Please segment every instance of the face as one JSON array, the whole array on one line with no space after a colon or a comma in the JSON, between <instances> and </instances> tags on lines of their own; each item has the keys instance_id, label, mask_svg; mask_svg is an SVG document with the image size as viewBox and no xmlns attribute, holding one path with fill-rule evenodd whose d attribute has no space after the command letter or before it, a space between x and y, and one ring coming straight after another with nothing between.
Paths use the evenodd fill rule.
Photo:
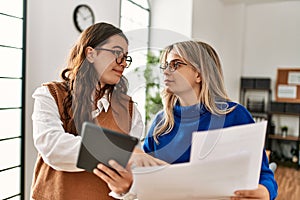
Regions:
<instances>
[{"instance_id":1,"label":"face","mask_svg":"<svg viewBox=\"0 0 300 200\"><path fill-rule=\"evenodd\" d=\"M99 75L99 79L102 87L107 84L113 85L119 82L124 70L127 65L126 63L126 59L120 59L124 56L127 56L128 52L128 45L125 39L118 35L114 35L109 38L107 43L102 46L97 47L94 49L90 47L87 54L89 58L89 61L93 63L95 68ZM118 61L115 60L118 56Z\"/></svg>"},{"instance_id":2,"label":"face","mask_svg":"<svg viewBox=\"0 0 300 200\"><path fill-rule=\"evenodd\" d=\"M176 65L177 62L177 67L175 71L171 72L169 67L163 70L165 87L167 91L171 92L180 97L195 95L195 91L198 94L200 90L200 84L201 80L200 73L195 70L192 66L177 54L175 52L171 51L167 56L166 61L168 63L172 63Z\"/></svg>"}]
</instances>

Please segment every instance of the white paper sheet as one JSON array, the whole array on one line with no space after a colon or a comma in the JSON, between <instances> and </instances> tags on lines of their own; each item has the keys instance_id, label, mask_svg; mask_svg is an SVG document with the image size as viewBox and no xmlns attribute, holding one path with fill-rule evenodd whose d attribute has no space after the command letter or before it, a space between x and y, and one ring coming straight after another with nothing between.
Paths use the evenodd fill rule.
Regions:
<instances>
[{"instance_id":1,"label":"white paper sheet","mask_svg":"<svg viewBox=\"0 0 300 200\"><path fill-rule=\"evenodd\" d=\"M228 199L229 196L232 196L234 191L240 189L255 189L258 185L259 175L261 166L262 154L264 144L267 121L257 123L227 128L194 133L192 144L191 161L188 163L171 165L162 167L153 167L137 168L132 172L134 173L135 185L139 200L172 200L215 199Z\"/></svg>"}]
</instances>

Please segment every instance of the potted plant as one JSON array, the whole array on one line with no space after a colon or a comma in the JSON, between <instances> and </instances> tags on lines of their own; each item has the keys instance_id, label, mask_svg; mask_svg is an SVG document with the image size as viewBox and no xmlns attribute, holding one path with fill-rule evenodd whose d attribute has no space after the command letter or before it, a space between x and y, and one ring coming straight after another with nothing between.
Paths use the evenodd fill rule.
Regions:
<instances>
[{"instance_id":1,"label":"potted plant","mask_svg":"<svg viewBox=\"0 0 300 200\"><path fill-rule=\"evenodd\" d=\"M163 108L162 101L160 94L161 90L161 81L158 73L159 73L158 67L159 63L159 59L161 52L156 52L158 55L155 54L155 52L149 51L147 53L147 62L145 68L136 68L135 71L136 72L142 75L145 81L145 131L149 130L148 129L148 124L156 113Z\"/></svg>"},{"instance_id":2,"label":"potted plant","mask_svg":"<svg viewBox=\"0 0 300 200\"><path fill-rule=\"evenodd\" d=\"M287 135L288 127L286 126L281 126L281 131L282 137L286 137Z\"/></svg>"}]
</instances>

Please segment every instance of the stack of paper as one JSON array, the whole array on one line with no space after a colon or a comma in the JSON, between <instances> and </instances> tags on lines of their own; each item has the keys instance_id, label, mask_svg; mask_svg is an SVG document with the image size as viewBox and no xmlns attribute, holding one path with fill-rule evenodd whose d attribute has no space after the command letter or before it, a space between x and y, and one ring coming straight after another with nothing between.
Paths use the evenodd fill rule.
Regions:
<instances>
[{"instance_id":1,"label":"stack of paper","mask_svg":"<svg viewBox=\"0 0 300 200\"><path fill-rule=\"evenodd\" d=\"M257 188L258 184L262 158L267 122L259 122L259 123L237 126L221 129L194 133L192 142L191 159L189 163L171 165L167 166L137 168L133 171L135 178L135 186L139 200L178 200L187 199L191 200L196 199L228 199L228 197L233 196L234 191L241 189L253 189Z\"/></svg>"}]
</instances>

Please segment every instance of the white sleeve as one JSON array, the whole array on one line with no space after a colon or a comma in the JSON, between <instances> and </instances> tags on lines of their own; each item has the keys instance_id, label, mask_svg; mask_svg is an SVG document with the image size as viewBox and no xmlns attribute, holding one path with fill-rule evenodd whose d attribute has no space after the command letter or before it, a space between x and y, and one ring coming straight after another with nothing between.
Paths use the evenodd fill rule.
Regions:
<instances>
[{"instance_id":1,"label":"white sleeve","mask_svg":"<svg viewBox=\"0 0 300 200\"><path fill-rule=\"evenodd\" d=\"M33 136L34 144L39 153L42 157L45 163L57 170L73 172L78 171L84 171L76 167L77 158L79 151L81 140L81 136L75 136L72 134L66 133L62 125L57 105L53 97L46 86L43 86L36 89L32 96L34 99L34 105L32 117L33 125Z\"/></svg>"},{"instance_id":2,"label":"white sleeve","mask_svg":"<svg viewBox=\"0 0 300 200\"><path fill-rule=\"evenodd\" d=\"M133 182L129 191L125 194L118 194L112 191L109 194L109 196L111 196L116 199L127 200L137 200L137 194L135 188L135 182L133 179Z\"/></svg>"},{"instance_id":3,"label":"white sleeve","mask_svg":"<svg viewBox=\"0 0 300 200\"><path fill-rule=\"evenodd\" d=\"M131 129L129 133L129 135L130 135L139 139L140 140L141 140L142 137L144 133L144 123L142 119L142 117L136 105L134 103L133 110L132 122ZM141 147L141 146L140 142L139 142L138 146Z\"/></svg>"}]
</instances>

